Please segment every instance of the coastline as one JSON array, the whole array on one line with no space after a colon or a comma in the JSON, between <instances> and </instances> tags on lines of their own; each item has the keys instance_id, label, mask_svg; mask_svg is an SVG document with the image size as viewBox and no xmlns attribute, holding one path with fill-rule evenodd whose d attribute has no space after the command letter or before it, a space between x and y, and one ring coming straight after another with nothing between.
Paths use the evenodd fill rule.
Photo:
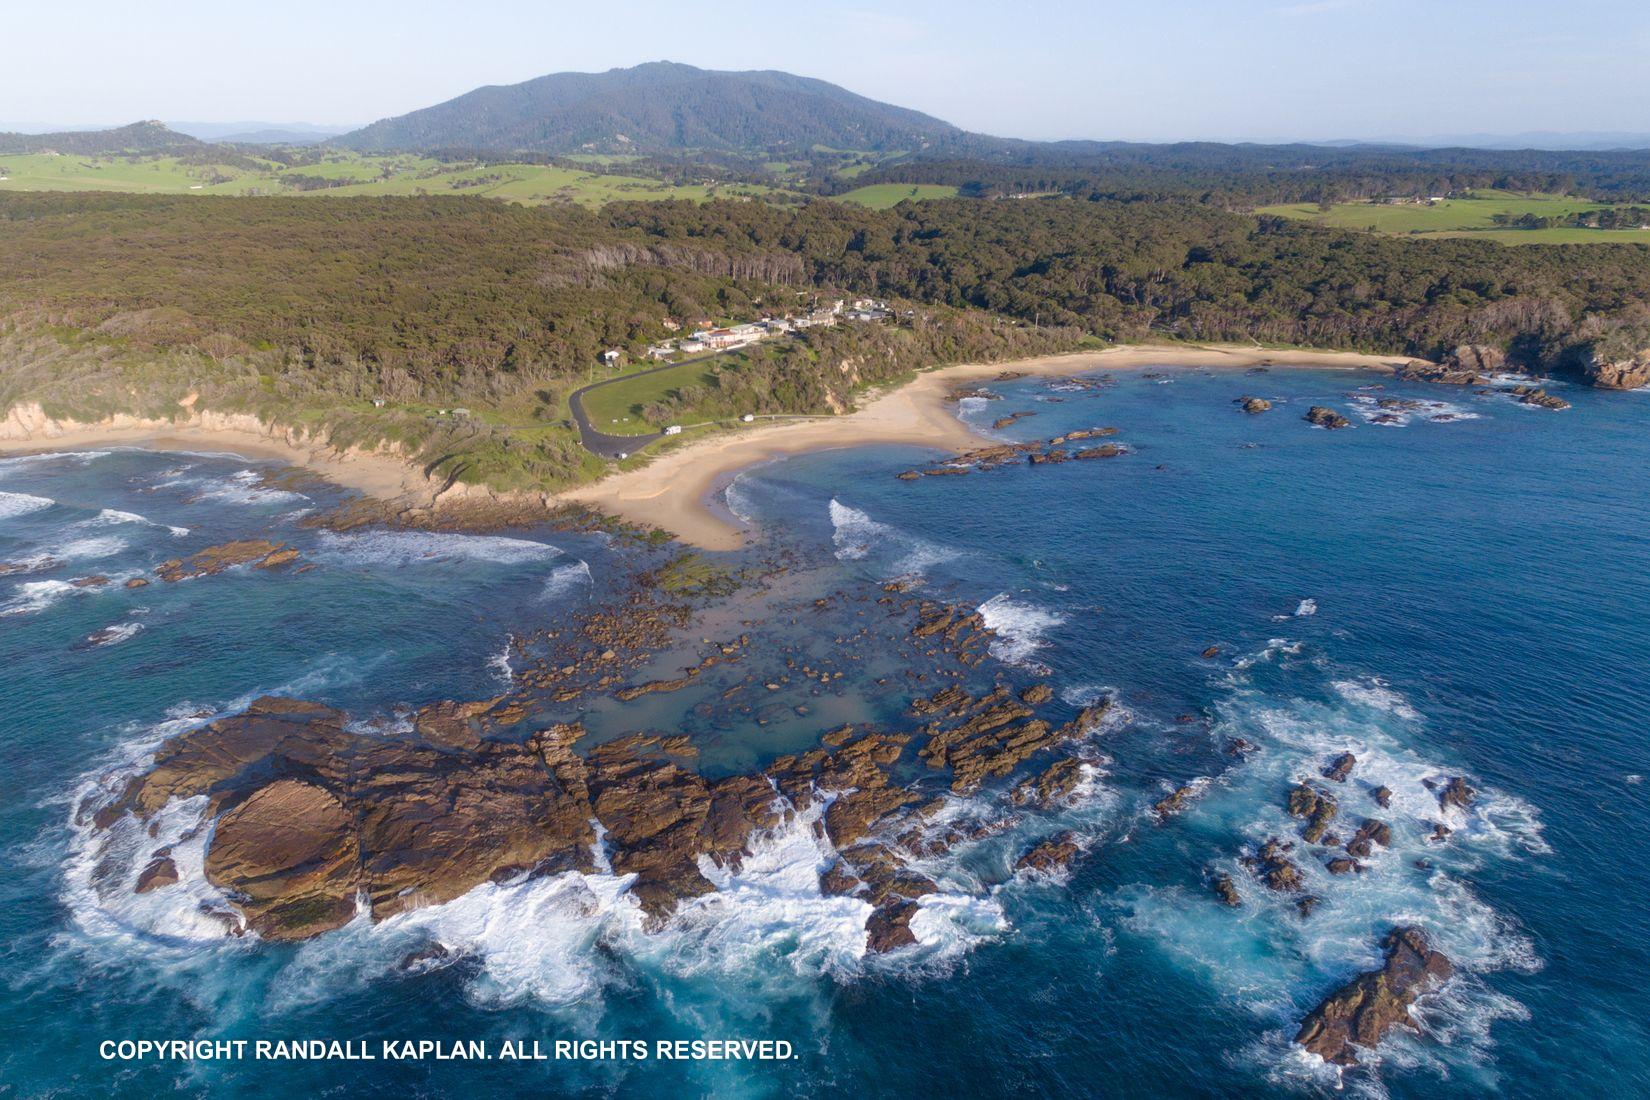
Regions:
<instances>
[{"instance_id":1,"label":"coastline","mask_svg":"<svg viewBox=\"0 0 1650 1100\"><path fill-rule=\"evenodd\" d=\"M394 448L337 448L299 431L265 423L250 414L195 412L178 421L121 414L94 423L49 418L38 405L15 406L0 424L0 455L117 446L128 446L159 450L215 450L255 459L272 459L305 468L341 486L381 500L405 501L409 506L430 506L453 495L463 496L470 487L457 485L443 493L441 484L427 477L414 461Z\"/></svg>"},{"instance_id":2,"label":"coastline","mask_svg":"<svg viewBox=\"0 0 1650 1100\"><path fill-rule=\"evenodd\" d=\"M783 457L815 451L871 444L907 444L958 453L993 442L959 421L947 396L957 385L1013 371L1030 376L1055 377L1108 369L1137 369L1152 366L1246 368L1263 364L1319 368L1392 370L1410 358L1334 351L1272 350L1251 347L1122 345L1093 352L1076 352L1016 361L963 364L928 371L895 388L874 394L852 413L828 419L787 422L696 442L659 457L642 468L611 475L590 485L566 491L559 496L631 521L661 527L688 543L709 550L735 550L745 542L746 529L712 506L709 499L746 468Z\"/></svg>"},{"instance_id":3,"label":"coastline","mask_svg":"<svg viewBox=\"0 0 1650 1100\"><path fill-rule=\"evenodd\" d=\"M119 445L165 450L221 450L256 459L274 459L311 470L343 487L410 509L435 509L474 501L549 512L562 503L576 503L640 524L663 528L686 543L708 550L734 550L744 544L747 530L709 500L742 470L775 459L808 452L872 444L904 444L957 453L991 442L959 421L947 396L958 385L1011 371L1030 376L1058 377L1098 370L1169 366L1246 368L1258 365L1388 370L1409 361L1408 357L1317 350L1279 350L1233 345L1122 345L1091 352L1074 352L1015 361L961 364L923 372L901 385L870 394L857 410L839 417L794 420L705 439L659 455L643 467L558 493L499 493L480 485L448 484L428 477L416 461L392 447L338 449L297 429L268 424L251 415L189 410L180 421L120 414L95 423L53 420L37 405L15 406L0 423L0 455Z\"/></svg>"}]
</instances>

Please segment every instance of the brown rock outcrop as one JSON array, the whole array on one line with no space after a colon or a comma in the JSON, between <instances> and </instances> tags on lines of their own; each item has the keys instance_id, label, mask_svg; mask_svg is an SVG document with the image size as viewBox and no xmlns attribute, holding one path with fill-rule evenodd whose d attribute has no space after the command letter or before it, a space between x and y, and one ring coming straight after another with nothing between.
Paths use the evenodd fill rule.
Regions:
<instances>
[{"instance_id":1,"label":"brown rock outcrop","mask_svg":"<svg viewBox=\"0 0 1650 1100\"><path fill-rule=\"evenodd\" d=\"M1498 349L1487 345L1460 345L1452 350L1438 363L1411 361L1397 372L1398 376L1408 380L1461 385L1482 385L1490 381L1489 376L1504 371L1506 364L1505 354Z\"/></svg>"},{"instance_id":2,"label":"brown rock outcrop","mask_svg":"<svg viewBox=\"0 0 1650 1100\"><path fill-rule=\"evenodd\" d=\"M1650 385L1650 349L1625 358L1609 359L1594 352L1589 354L1582 367L1582 375L1592 385L1600 388L1622 390L1635 389Z\"/></svg>"},{"instance_id":3,"label":"brown rock outcrop","mask_svg":"<svg viewBox=\"0 0 1650 1100\"><path fill-rule=\"evenodd\" d=\"M1350 775L1356 763L1356 758L1351 752L1344 752L1322 770L1321 774L1326 778L1336 782L1345 782Z\"/></svg>"},{"instance_id":4,"label":"brown rock outcrop","mask_svg":"<svg viewBox=\"0 0 1650 1100\"><path fill-rule=\"evenodd\" d=\"M1303 419L1315 426L1332 430L1348 428L1351 424L1347 417L1334 410L1323 406L1312 406L1305 415Z\"/></svg>"},{"instance_id":5,"label":"brown rock outcrop","mask_svg":"<svg viewBox=\"0 0 1650 1100\"><path fill-rule=\"evenodd\" d=\"M1292 816L1306 819L1307 823L1302 835L1308 843L1317 843L1324 835L1330 822L1336 817L1338 809L1334 800L1303 782L1291 790L1287 804L1288 811Z\"/></svg>"},{"instance_id":6,"label":"brown rock outcrop","mask_svg":"<svg viewBox=\"0 0 1650 1100\"><path fill-rule=\"evenodd\" d=\"M1447 957L1432 948L1425 934L1415 927L1401 927L1391 932L1383 942L1386 957L1380 969L1362 974L1329 996L1303 1020L1294 1042L1332 1064L1347 1066L1358 1064L1358 1049L1374 1049L1394 1026L1415 1027L1409 1011L1419 996L1451 976L1454 968Z\"/></svg>"},{"instance_id":7,"label":"brown rock outcrop","mask_svg":"<svg viewBox=\"0 0 1650 1100\"><path fill-rule=\"evenodd\" d=\"M257 568L272 568L290 563L300 555L298 551L282 544L260 539L234 541L206 548L187 558L169 560L155 567L154 571L163 581L172 582L220 573L232 567L250 564Z\"/></svg>"},{"instance_id":8,"label":"brown rock outcrop","mask_svg":"<svg viewBox=\"0 0 1650 1100\"><path fill-rule=\"evenodd\" d=\"M1044 874L1054 874L1068 869L1071 862L1081 851L1075 832L1066 831L1052 838L1042 841L1020 857L1015 866L1016 871L1032 871Z\"/></svg>"}]
</instances>

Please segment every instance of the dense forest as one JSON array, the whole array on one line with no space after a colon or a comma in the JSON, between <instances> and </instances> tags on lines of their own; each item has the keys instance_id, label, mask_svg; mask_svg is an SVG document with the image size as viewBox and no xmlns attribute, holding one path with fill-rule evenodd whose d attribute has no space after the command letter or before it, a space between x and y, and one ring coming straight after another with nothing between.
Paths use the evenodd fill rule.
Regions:
<instances>
[{"instance_id":1,"label":"dense forest","mask_svg":"<svg viewBox=\"0 0 1650 1100\"><path fill-rule=\"evenodd\" d=\"M534 448L471 429L472 474L496 480L564 481L591 473L565 431L565 398L611 346L635 351L666 334L666 318L733 320L795 309L824 292L868 293L897 302L896 324L837 327L764 347L699 391L675 394L672 411L823 411L845 407L854 388L938 363L1071 349L1086 341L1243 340L1435 356L1460 343L1490 343L1559 370L1582 362L1590 350L1627 355L1650 344L1650 247L1503 247L1487 241L1396 239L1220 210L1204 203L1055 200L911 202L883 212L820 200L786 207L750 202L616 202L596 212L455 198L222 198L40 193L0 195L0 407L33 398L64 414L164 409L187 390L212 406L322 424L358 439L395 438L422 449L455 447L448 428L432 426L427 407L465 404L501 423L542 423Z\"/></svg>"},{"instance_id":2,"label":"dense forest","mask_svg":"<svg viewBox=\"0 0 1650 1100\"><path fill-rule=\"evenodd\" d=\"M395 151L470 148L498 154L519 152L564 153L587 151L624 154L690 150L807 150L817 145L854 150L906 150L962 135L954 126L918 112L871 100L824 81L774 71L720 72L672 62L656 62L602 73L555 73L517 84L479 88L451 100L370 125L336 139L335 144L363 151Z\"/></svg>"},{"instance_id":3,"label":"dense forest","mask_svg":"<svg viewBox=\"0 0 1650 1100\"><path fill-rule=\"evenodd\" d=\"M1288 202L1345 202L1385 196L1427 197L1471 188L1578 195L1613 202L1650 200L1650 150L1598 151L1490 150L1466 148L1430 149L1372 146L1181 144L977 142L962 154L948 147L881 165L851 181L852 186L878 182L951 184L973 198L1051 191L1080 197L1121 200L1189 199L1237 209Z\"/></svg>"}]
</instances>

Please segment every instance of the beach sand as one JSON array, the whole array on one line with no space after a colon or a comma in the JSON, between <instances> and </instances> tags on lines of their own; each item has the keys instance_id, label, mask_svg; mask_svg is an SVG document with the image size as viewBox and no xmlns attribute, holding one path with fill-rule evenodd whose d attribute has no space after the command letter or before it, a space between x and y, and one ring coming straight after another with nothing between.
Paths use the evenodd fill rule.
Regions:
<instances>
[{"instance_id":1,"label":"beach sand","mask_svg":"<svg viewBox=\"0 0 1650 1100\"><path fill-rule=\"evenodd\" d=\"M1325 351L1269 350L1251 346L1127 346L1008 362L957 365L922 373L902 385L866 395L858 409L844 416L803 418L718 435L661 453L649 464L555 496L539 493L496 494L480 486L444 485L425 476L418 463L390 449L339 449L245 415L194 412L177 422L117 416L96 424L53 422L35 406L15 407L0 424L0 453L124 446L169 450L220 451L303 466L340 485L380 499L421 508L481 499L530 510L572 501L640 524L663 528L687 543L711 550L735 549L744 543L746 530L712 498L742 470L785 455L870 444L906 444L957 453L992 442L962 424L948 395L959 386L1010 371L1035 377L1158 366L1245 368L1261 364L1350 369L1391 369L1408 361L1403 357Z\"/></svg>"},{"instance_id":2,"label":"beach sand","mask_svg":"<svg viewBox=\"0 0 1650 1100\"><path fill-rule=\"evenodd\" d=\"M664 528L690 544L713 550L737 549L747 534L732 516L714 506L711 498L746 468L786 455L868 444L907 444L956 453L994 442L970 430L957 416L948 395L959 386L1011 371L1034 376L1066 376L1094 371L1166 366L1245 368L1262 364L1349 369L1392 369L1409 361L1406 357L1319 351L1279 351L1242 347L1121 346L1104 350L988 364L964 364L923 373L897 388L867 397L855 412L839 417L792 421L706 439L663 454L650 464L562 494L564 498L640 523Z\"/></svg>"},{"instance_id":3,"label":"beach sand","mask_svg":"<svg viewBox=\"0 0 1650 1100\"><path fill-rule=\"evenodd\" d=\"M0 424L0 454L126 446L168 451L199 451L232 453L254 459L269 459L304 467L337 484L377 498L424 505L433 503L442 486L426 477L419 465L393 450L340 449L307 438L300 433L265 425L250 415L199 413L175 422L119 415L97 423L62 422L47 418L36 405L14 408Z\"/></svg>"}]
</instances>

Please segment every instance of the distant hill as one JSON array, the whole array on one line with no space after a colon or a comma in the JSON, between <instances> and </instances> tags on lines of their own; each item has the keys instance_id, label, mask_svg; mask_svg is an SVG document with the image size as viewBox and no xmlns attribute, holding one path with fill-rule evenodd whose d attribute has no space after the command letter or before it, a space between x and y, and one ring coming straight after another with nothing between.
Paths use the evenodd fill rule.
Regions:
<instances>
[{"instance_id":1,"label":"distant hill","mask_svg":"<svg viewBox=\"0 0 1650 1100\"><path fill-rule=\"evenodd\" d=\"M262 121L214 122L170 121L166 124L175 131L209 142L254 144L301 144L318 143L347 132L355 127L347 125L330 126L299 122L289 123Z\"/></svg>"},{"instance_id":2,"label":"distant hill","mask_svg":"<svg viewBox=\"0 0 1650 1100\"><path fill-rule=\"evenodd\" d=\"M874 101L826 82L775 71L722 72L669 62L658 62L596 74L558 73L512 85L483 87L438 105L374 123L335 140L334 144L364 151L461 149L558 154L581 152L656 154L688 150L739 151L807 149L815 145L854 150L911 150L964 137L958 128L922 113Z\"/></svg>"},{"instance_id":3,"label":"distant hill","mask_svg":"<svg viewBox=\"0 0 1650 1100\"><path fill-rule=\"evenodd\" d=\"M36 134L0 133L0 155L17 155L51 152L75 155L98 155L128 153L182 152L202 148L204 143L188 135L177 133L159 121L143 121L114 129Z\"/></svg>"}]
</instances>

